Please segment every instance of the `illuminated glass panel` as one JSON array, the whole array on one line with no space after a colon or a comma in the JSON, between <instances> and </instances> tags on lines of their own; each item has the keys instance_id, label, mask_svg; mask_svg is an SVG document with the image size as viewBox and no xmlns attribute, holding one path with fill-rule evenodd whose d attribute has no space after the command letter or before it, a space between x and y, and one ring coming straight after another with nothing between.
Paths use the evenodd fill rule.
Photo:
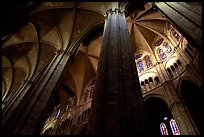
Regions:
<instances>
[{"instance_id":1,"label":"illuminated glass panel","mask_svg":"<svg viewBox=\"0 0 204 137\"><path fill-rule=\"evenodd\" d=\"M173 135L180 135L180 132L176 123L175 120L171 119L170 121L170 125Z\"/></svg>"},{"instance_id":2,"label":"illuminated glass panel","mask_svg":"<svg viewBox=\"0 0 204 137\"><path fill-rule=\"evenodd\" d=\"M175 31L177 30L172 29L171 33L173 37L175 37L177 41L180 41L181 37L179 33L177 32Z\"/></svg>"},{"instance_id":3,"label":"illuminated glass panel","mask_svg":"<svg viewBox=\"0 0 204 137\"><path fill-rule=\"evenodd\" d=\"M152 65L153 67L153 65L150 59L150 56L145 56L144 58L147 68L150 68Z\"/></svg>"},{"instance_id":4,"label":"illuminated glass panel","mask_svg":"<svg viewBox=\"0 0 204 137\"><path fill-rule=\"evenodd\" d=\"M161 123L160 126L160 131L162 135L168 135L168 131L166 125L163 123Z\"/></svg>"},{"instance_id":5,"label":"illuminated glass panel","mask_svg":"<svg viewBox=\"0 0 204 137\"><path fill-rule=\"evenodd\" d=\"M172 53L172 49L168 43L166 42L162 45L164 46L167 53L171 54Z\"/></svg>"},{"instance_id":6,"label":"illuminated glass panel","mask_svg":"<svg viewBox=\"0 0 204 137\"><path fill-rule=\"evenodd\" d=\"M167 56L164 51L160 48L158 51L161 58L163 60L167 58Z\"/></svg>"},{"instance_id":7,"label":"illuminated glass panel","mask_svg":"<svg viewBox=\"0 0 204 137\"><path fill-rule=\"evenodd\" d=\"M60 108L57 113L56 118L58 118L60 114Z\"/></svg>"},{"instance_id":8,"label":"illuminated glass panel","mask_svg":"<svg viewBox=\"0 0 204 137\"><path fill-rule=\"evenodd\" d=\"M60 114L60 109L61 108L57 107L54 109L54 113L53 111L52 115L54 118L58 118Z\"/></svg>"},{"instance_id":9,"label":"illuminated glass panel","mask_svg":"<svg viewBox=\"0 0 204 137\"><path fill-rule=\"evenodd\" d=\"M137 62L138 66L139 73L142 73L140 72L144 71L144 66L142 61L139 61Z\"/></svg>"},{"instance_id":10,"label":"illuminated glass panel","mask_svg":"<svg viewBox=\"0 0 204 137\"><path fill-rule=\"evenodd\" d=\"M142 55L142 53L139 53L141 54L137 54L135 57L135 60L139 59Z\"/></svg>"},{"instance_id":11,"label":"illuminated glass panel","mask_svg":"<svg viewBox=\"0 0 204 137\"><path fill-rule=\"evenodd\" d=\"M164 117L163 120L167 120L168 118L169 117Z\"/></svg>"},{"instance_id":12,"label":"illuminated glass panel","mask_svg":"<svg viewBox=\"0 0 204 137\"><path fill-rule=\"evenodd\" d=\"M158 46L162 44L163 40L163 38L160 38L156 41L155 46Z\"/></svg>"}]
</instances>

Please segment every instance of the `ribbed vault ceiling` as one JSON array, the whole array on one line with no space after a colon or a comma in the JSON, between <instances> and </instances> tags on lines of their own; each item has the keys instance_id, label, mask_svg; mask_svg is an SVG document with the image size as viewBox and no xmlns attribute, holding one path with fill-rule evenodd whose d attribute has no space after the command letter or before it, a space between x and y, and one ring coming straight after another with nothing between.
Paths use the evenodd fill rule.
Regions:
<instances>
[{"instance_id":1,"label":"ribbed vault ceiling","mask_svg":"<svg viewBox=\"0 0 204 137\"><path fill-rule=\"evenodd\" d=\"M117 3L103 2L93 2L95 3L87 2L43 2L30 14L29 23L25 26L21 28L6 41L2 47L3 51L2 62L3 60L2 71L2 88L4 97L9 92L15 92L15 87L19 87L21 83L26 80L33 80L49 63L57 53L60 50L66 50L73 47L76 43L82 42L84 35L97 24L104 22L106 14L104 13L111 8L116 7ZM127 17L127 23L133 48L136 54L143 52L151 54L154 48L152 45L153 41L156 36L164 36L163 32L166 21L160 14L152 9L150 5L145 4L145 10L138 12ZM100 49L102 41L102 34L90 42L88 46L83 45L79 48L78 53L73 59L70 65L68 74L63 83L71 88L76 96L77 102L79 101L83 91L84 86L92 79L94 78L96 73Z\"/></svg>"},{"instance_id":2,"label":"ribbed vault ceiling","mask_svg":"<svg viewBox=\"0 0 204 137\"><path fill-rule=\"evenodd\" d=\"M97 24L104 22L105 11L110 8L108 3L94 3L74 2L42 2L36 9L30 13L29 18L28 24L21 28L6 41L2 45L3 52L2 79L2 95L6 95L9 91L11 93L15 91L16 87L18 87L27 80L33 80L45 68L57 53L57 51L70 49L75 43L83 39L81 37Z\"/></svg>"},{"instance_id":3,"label":"ribbed vault ceiling","mask_svg":"<svg viewBox=\"0 0 204 137\"><path fill-rule=\"evenodd\" d=\"M153 57L152 51L153 53L154 48L152 45L155 38L159 36L164 37L164 29L166 22L165 18L162 17L161 14L153 10L150 5L148 7L146 4L146 10L144 11L139 12L139 14L133 15L127 17L127 22L131 40L131 43L135 52L135 55L139 53L143 53L145 54L152 55ZM68 81L73 81L72 83L75 83L75 87L76 87L75 91L76 95L79 99L82 94L84 86L92 79L95 77L98 61L101 46L102 40L102 34L98 38L91 41L90 45L86 46L83 46L83 45L79 48L77 56L74 58L73 63L70 67L69 70L71 76L69 76L68 80L67 79L65 84L69 86Z\"/></svg>"},{"instance_id":4,"label":"ribbed vault ceiling","mask_svg":"<svg viewBox=\"0 0 204 137\"><path fill-rule=\"evenodd\" d=\"M166 19L162 17L162 15L158 12L154 10L151 6L149 6L143 11L142 11L135 15L135 14L130 15L127 19L128 26L129 32L131 36L131 43L135 52L135 54L142 52L146 51L145 52L149 53L149 56L153 51L154 47L152 47L152 44L155 38L155 37L160 36L164 37L164 28L166 23Z\"/></svg>"}]
</instances>

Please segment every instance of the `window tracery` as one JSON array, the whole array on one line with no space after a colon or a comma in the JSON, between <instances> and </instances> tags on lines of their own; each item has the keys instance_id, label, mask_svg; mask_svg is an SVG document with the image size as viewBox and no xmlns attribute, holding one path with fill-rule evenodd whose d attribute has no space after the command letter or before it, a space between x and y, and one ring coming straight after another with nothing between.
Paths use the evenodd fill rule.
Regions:
<instances>
[{"instance_id":1,"label":"window tracery","mask_svg":"<svg viewBox=\"0 0 204 137\"><path fill-rule=\"evenodd\" d=\"M152 65L153 67L153 65L150 59L150 58L151 57L146 55L144 58L147 68L150 68Z\"/></svg>"},{"instance_id":2,"label":"window tracery","mask_svg":"<svg viewBox=\"0 0 204 137\"><path fill-rule=\"evenodd\" d=\"M167 53L170 54L172 53L172 49L168 43L166 42L164 42L163 46L164 46Z\"/></svg>"},{"instance_id":3,"label":"window tracery","mask_svg":"<svg viewBox=\"0 0 204 137\"><path fill-rule=\"evenodd\" d=\"M171 30L171 35L178 41L180 41L181 37L179 33L174 29Z\"/></svg>"},{"instance_id":4,"label":"window tracery","mask_svg":"<svg viewBox=\"0 0 204 137\"><path fill-rule=\"evenodd\" d=\"M177 125L175 121L176 120L171 119L170 121L170 125L173 135L180 135L180 133Z\"/></svg>"},{"instance_id":5,"label":"window tracery","mask_svg":"<svg viewBox=\"0 0 204 137\"><path fill-rule=\"evenodd\" d=\"M158 46L162 44L163 42L163 38L159 38L155 43L155 46Z\"/></svg>"},{"instance_id":6,"label":"window tracery","mask_svg":"<svg viewBox=\"0 0 204 137\"><path fill-rule=\"evenodd\" d=\"M167 56L165 52L164 53L163 49L159 48L158 51L159 54L161 59L164 60L168 57Z\"/></svg>"},{"instance_id":7,"label":"window tracery","mask_svg":"<svg viewBox=\"0 0 204 137\"><path fill-rule=\"evenodd\" d=\"M139 55L138 53L135 57L135 60L139 59L143 54L141 52Z\"/></svg>"},{"instance_id":8,"label":"window tracery","mask_svg":"<svg viewBox=\"0 0 204 137\"><path fill-rule=\"evenodd\" d=\"M160 131L162 135L169 135L168 132L166 125L163 123L161 123L160 126Z\"/></svg>"},{"instance_id":9,"label":"window tracery","mask_svg":"<svg viewBox=\"0 0 204 137\"><path fill-rule=\"evenodd\" d=\"M139 72L140 74L143 70L144 72L144 66L142 60L141 60L137 62Z\"/></svg>"}]
</instances>

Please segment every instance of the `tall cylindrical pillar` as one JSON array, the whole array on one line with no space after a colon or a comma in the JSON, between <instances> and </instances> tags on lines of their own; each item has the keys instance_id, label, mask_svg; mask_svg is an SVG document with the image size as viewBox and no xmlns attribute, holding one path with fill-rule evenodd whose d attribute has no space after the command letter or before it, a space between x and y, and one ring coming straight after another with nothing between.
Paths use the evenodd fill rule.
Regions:
<instances>
[{"instance_id":1,"label":"tall cylindrical pillar","mask_svg":"<svg viewBox=\"0 0 204 137\"><path fill-rule=\"evenodd\" d=\"M124 13L120 12L120 10L116 9L113 11L111 10L107 12L108 16L104 28L103 41L97 70L97 74L96 83L93 95L88 127L88 134L117 135L130 135L143 134L144 128L144 114L143 99L138 76L135 63L134 56L131 45L126 21Z\"/></svg>"}]
</instances>

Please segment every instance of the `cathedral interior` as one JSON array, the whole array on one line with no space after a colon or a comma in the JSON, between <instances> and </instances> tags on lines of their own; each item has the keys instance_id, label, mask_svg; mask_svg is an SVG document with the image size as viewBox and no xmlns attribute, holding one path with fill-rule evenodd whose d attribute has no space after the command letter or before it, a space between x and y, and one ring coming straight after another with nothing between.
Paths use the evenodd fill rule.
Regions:
<instances>
[{"instance_id":1,"label":"cathedral interior","mask_svg":"<svg viewBox=\"0 0 204 137\"><path fill-rule=\"evenodd\" d=\"M12 11L5 15L2 25L2 126L3 134L22 135L138 135L203 135L202 98L203 100L202 67L202 2L24 2L20 3L14 2L13 6L9 3L6 9Z\"/></svg>"}]
</instances>

